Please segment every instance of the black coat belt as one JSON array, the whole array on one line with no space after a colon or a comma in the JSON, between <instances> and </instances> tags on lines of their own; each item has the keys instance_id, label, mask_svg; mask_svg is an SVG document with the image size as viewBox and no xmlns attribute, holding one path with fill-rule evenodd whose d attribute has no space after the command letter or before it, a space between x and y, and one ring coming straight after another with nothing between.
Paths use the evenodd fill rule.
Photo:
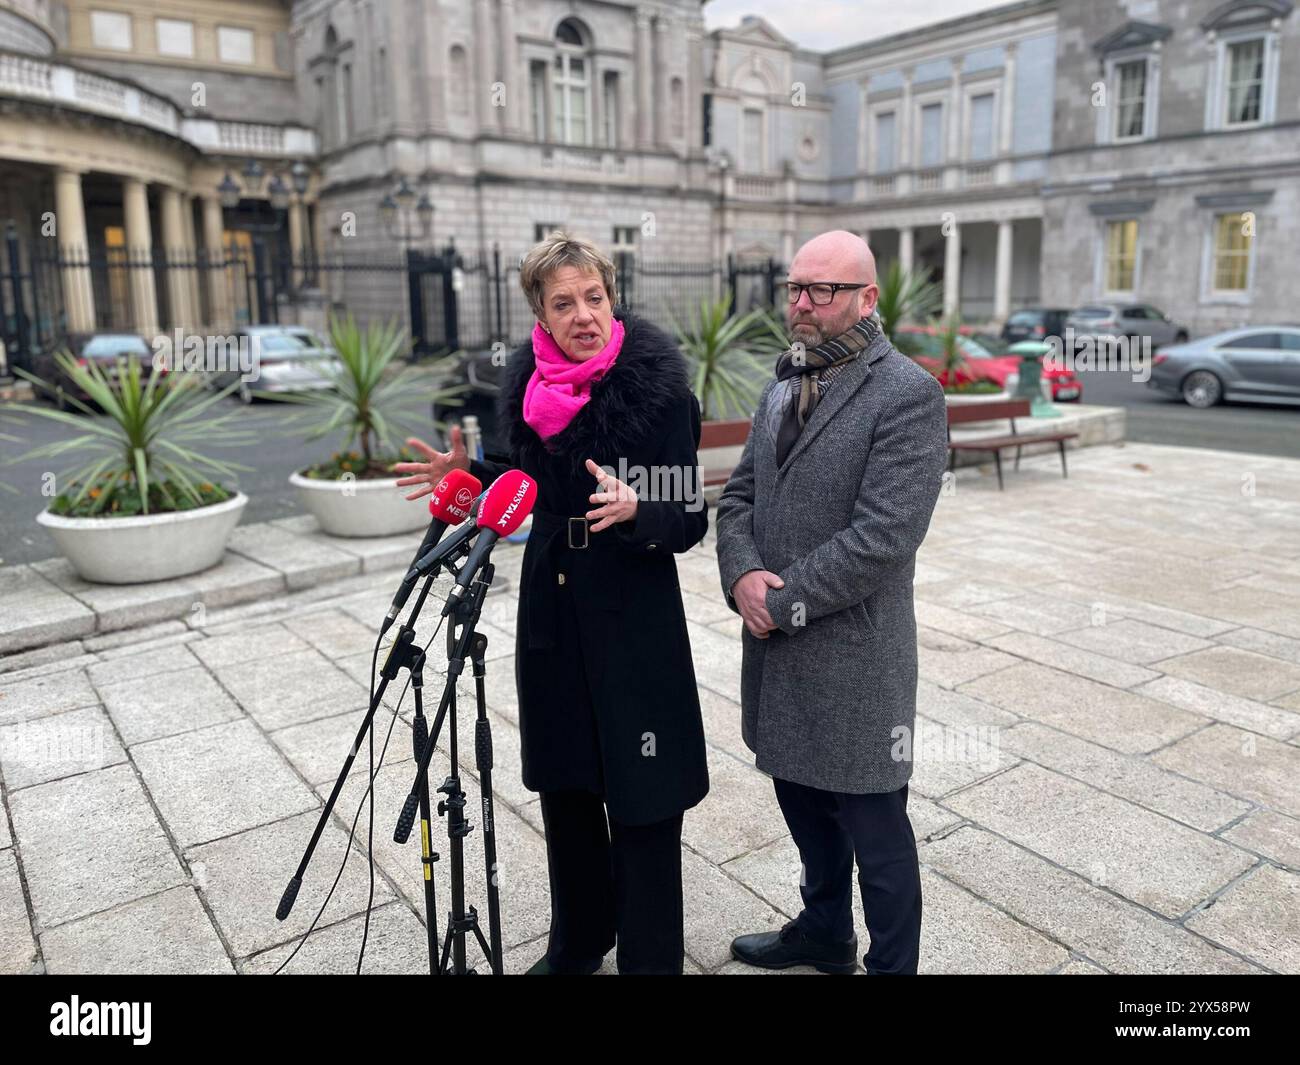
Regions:
<instances>
[{"instance_id":1,"label":"black coat belt","mask_svg":"<svg viewBox=\"0 0 1300 1065\"><path fill-rule=\"evenodd\" d=\"M568 567L561 567L560 563L566 554L587 556L589 552L605 553L618 548L612 529L592 536L589 521L583 515L569 516L534 510L530 538L539 538L542 544L532 567L528 584L520 593L525 596L528 622L527 645L530 650L553 650L556 645L555 633L558 629L558 610L557 589L560 576ZM618 596L618 589L602 580L599 585L610 589L611 595Z\"/></svg>"}]
</instances>

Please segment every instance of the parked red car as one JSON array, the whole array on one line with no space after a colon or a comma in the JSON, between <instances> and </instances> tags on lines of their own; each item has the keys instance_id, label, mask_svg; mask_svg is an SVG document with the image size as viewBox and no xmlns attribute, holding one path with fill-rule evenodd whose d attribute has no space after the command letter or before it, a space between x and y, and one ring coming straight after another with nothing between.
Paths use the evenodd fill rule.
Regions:
<instances>
[{"instance_id":1,"label":"parked red car","mask_svg":"<svg viewBox=\"0 0 1300 1065\"><path fill-rule=\"evenodd\" d=\"M976 381L987 381L1006 389L1008 380L1019 375L1022 360L1013 354L996 354L975 338L976 330L963 326L960 330L960 346L965 362L957 372L953 383L958 385ZM942 369L942 330L933 326L900 326L895 332L905 338L903 350L939 379L946 387L949 383ZM1052 400L1056 402L1079 402L1082 398L1082 383L1071 370L1044 365L1042 375L1049 384Z\"/></svg>"}]
</instances>

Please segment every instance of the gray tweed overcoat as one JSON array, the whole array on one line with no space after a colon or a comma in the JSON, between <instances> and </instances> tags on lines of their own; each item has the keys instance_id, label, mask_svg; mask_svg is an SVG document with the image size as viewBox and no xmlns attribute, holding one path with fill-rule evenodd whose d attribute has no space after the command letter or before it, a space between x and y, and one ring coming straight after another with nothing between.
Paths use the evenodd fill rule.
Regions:
<instances>
[{"instance_id":1,"label":"gray tweed overcoat","mask_svg":"<svg viewBox=\"0 0 1300 1065\"><path fill-rule=\"evenodd\" d=\"M734 611L730 588L745 571L765 568L783 577L784 588L768 590L766 603L778 628L764 640L743 632L742 733L761 770L775 777L835 792L876 793L897 790L911 778L916 705L917 641L912 588L916 552L925 535L940 491L946 460L945 398L936 379L878 335L854 362L839 373L779 469L775 453L777 426L792 382L770 381L763 391L744 452L717 506L718 555L723 591Z\"/></svg>"}]
</instances>

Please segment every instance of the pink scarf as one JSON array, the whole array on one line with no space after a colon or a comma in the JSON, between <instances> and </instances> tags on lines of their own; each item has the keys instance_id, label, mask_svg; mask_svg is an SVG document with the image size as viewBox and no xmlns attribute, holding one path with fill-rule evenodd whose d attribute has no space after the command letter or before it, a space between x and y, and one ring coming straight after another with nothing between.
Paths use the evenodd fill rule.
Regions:
<instances>
[{"instance_id":1,"label":"pink scarf","mask_svg":"<svg viewBox=\"0 0 1300 1065\"><path fill-rule=\"evenodd\" d=\"M526 386L523 402L523 419L545 441L562 431L589 400L591 388L611 368L619 353L624 337L624 325L617 319L612 319L610 339L596 355L582 362L574 361L561 350L551 334L537 322L532 333L532 343L535 359L535 369Z\"/></svg>"}]
</instances>

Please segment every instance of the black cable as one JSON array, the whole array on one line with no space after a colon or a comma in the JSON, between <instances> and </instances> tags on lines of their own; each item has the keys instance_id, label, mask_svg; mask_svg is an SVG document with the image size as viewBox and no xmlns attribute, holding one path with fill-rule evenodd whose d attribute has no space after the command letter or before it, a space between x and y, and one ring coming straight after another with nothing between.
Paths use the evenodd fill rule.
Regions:
<instances>
[{"instance_id":1,"label":"black cable","mask_svg":"<svg viewBox=\"0 0 1300 1065\"><path fill-rule=\"evenodd\" d=\"M374 767L373 754L373 724L372 720L371 733L371 763L367 789L358 805L351 824L343 858L332 884L309 928L305 931L292 952L271 975L278 975L293 959L316 928L345 871L361 810L369 797L373 806L373 785L377 772ZM409 674L394 706L383 746L380 752L381 765L411 679ZM377 659L384 633L377 636L372 654L368 707L374 700ZM442 618L423 649L427 650L442 628ZM372 887L373 892L373 841L372 837L370 856ZM358 961L358 973L364 955L365 943L364 939ZM373 894L366 915L368 925Z\"/></svg>"}]
</instances>

